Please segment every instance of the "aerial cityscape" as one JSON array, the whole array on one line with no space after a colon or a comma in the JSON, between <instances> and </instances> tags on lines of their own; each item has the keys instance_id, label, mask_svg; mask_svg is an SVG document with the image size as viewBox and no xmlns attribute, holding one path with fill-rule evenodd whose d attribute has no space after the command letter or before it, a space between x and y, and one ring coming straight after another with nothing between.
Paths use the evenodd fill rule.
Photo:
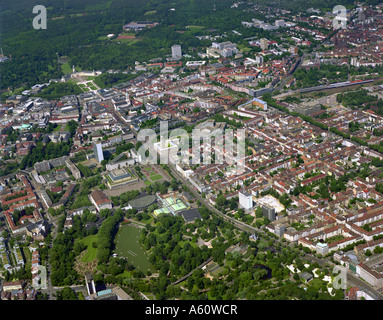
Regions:
<instances>
[{"instance_id":1,"label":"aerial cityscape","mask_svg":"<svg viewBox=\"0 0 383 320\"><path fill-rule=\"evenodd\" d=\"M361 1L182 0L174 2L167 0L45 0L38 3L28 0L0 4L0 300L146 300L149 306L145 313L176 315L186 310L155 308L155 301L196 300L217 302L226 300L383 300L383 3L375 0ZM197 308L195 304L194 314L224 313L237 314L236 304L221 309Z\"/></svg>"}]
</instances>

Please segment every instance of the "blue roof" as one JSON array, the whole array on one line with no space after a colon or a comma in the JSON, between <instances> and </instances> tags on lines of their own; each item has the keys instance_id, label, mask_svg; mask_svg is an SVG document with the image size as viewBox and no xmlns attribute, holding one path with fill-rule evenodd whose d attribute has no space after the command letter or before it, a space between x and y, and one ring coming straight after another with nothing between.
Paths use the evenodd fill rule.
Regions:
<instances>
[{"instance_id":1,"label":"blue roof","mask_svg":"<svg viewBox=\"0 0 383 320\"><path fill-rule=\"evenodd\" d=\"M112 290L110 289L107 289L97 292L97 296L106 295L112 293Z\"/></svg>"}]
</instances>

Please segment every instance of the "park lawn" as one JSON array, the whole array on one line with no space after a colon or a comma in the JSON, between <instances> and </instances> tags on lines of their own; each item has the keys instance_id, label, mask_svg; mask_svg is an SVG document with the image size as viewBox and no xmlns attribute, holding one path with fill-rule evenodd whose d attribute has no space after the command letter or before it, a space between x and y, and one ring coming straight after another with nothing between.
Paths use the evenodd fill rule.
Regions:
<instances>
[{"instance_id":1,"label":"park lawn","mask_svg":"<svg viewBox=\"0 0 383 320\"><path fill-rule=\"evenodd\" d=\"M87 86L85 84L81 83L77 85L81 88L85 88Z\"/></svg>"},{"instance_id":2,"label":"park lawn","mask_svg":"<svg viewBox=\"0 0 383 320\"><path fill-rule=\"evenodd\" d=\"M155 271L154 267L150 263L148 257L139 242L139 238L141 234L141 229L129 225L125 225L119 229L115 239L115 248L114 253L121 257L126 257L127 261L131 263L139 270L143 271L145 274L147 270L149 270L154 273Z\"/></svg>"},{"instance_id":3,"label":"park lawn","mask_svg":"<svg viewBox=\"0 0 383 320\"><path fill-rule=\"evenodd\" d=\"M90 86L90 89L92 90L96 90L98 89L94 86Z\"/></svg>"},{"instance_id":4,"label":"park lawn","mask_svg":"<svg viewBox=\"0 0 383 320\"><path fill-rule=\"evenodd\" d=\"M65 82L68 83L77 84L78 82L78 80L74 79L70 79L67 81Z\"/></svg>"},{"instance_id":5,"label":"park lawn","mask_svg":"<svg viewBox=\"0 0 383 320\"><path fill-rule=\"evenodd\" d=\"M199 26L189 25L191 26L186 26L186 28L192 30L192 31L196 30L200 30L206 28L203 26Z\"/></svg>"},{"instance_id":6,"label":"park lawn","mask_svg":"<svg viewBox=\"0 0 383 320\"><path fill-rule=\"evenodd\" d=\"M87 89L90 90L85 86L86 87L82 87L77 84L77 85L82 91L86 91Z\"/></svg>"},{"instance_id":7,"label":"park lawn","mask_svg":"<svg viewBox=\"0 0 383 320\"><path fill-rule=\"evenodd\" d=\"M83 88L82 84L79 84L77 80L73 79L68 80L66 83L71 83L77 85L82 91L86 91L87 89L85 85Z\"/></svg>"},{"instance_id":8,"label":"park lawn","mask_svg":"<svg viewBox=\"0 0 383 320\"><path fill-rule=\"evenodd\" d=\"M152 181L156 181L162 179L163 177L159 174L152 174L151 173L150 178Z\"/></svg>"},{"instance_id":9,"label":"park lawn","mask_svg":"<svg viewBox=\"0 0 383 320\"><path fill-rule=\"evenodd\" d=\"M60 130L62 126L63 125L58 125L53 131L53 132L60 131Z\"/></svg>"},{"instance_id":10,"label":"park lawn","mask_svg":"<svg viewBox=\"0 0 383 320\"><path fill-rule=\"evenodd\" d=\"M62 63L61 68L64 74L67 74L72 73L72 69L70 65L69 66L69 62L67 62L63 64Z\"/></svg>"},{"instance_id":11,"label":"park lawn","mask_svg":"<svg viewBox=\"0 0 383 320\"><path fill-rule=\"evenodd\" d=\"M87 251L84 255L81 260L83 262L91 262L95 260L97 256L97 248L92 247L92 243L97 241L97 235L91 235L77 241L80 241L86 245L87 247Z\"/></svg>"},{"instance_id":12,"label":"park lawn","mask_svg":"<svg viewBox=\"0 0 383 320\"><path fill-rule=\"evenodd\" d=\"M113 41L118 42L122 42L126 44L130 44L128 43L132 42L136 40L136 38L118 38L118 37L112 40Z\"/></svg>"},{"instance_id":13,"label":"park lawn","mask_svg":"<svg viewBox=\"0 0 383 320\"><path fill-rule=\"evenodd\" d=\"M251 48L245 47L240 50L243 52L247 52L251 50Z\"/></svg>"},{"instance_id":14,"label":"park lawn","mask_svg":"<svg viewBox=\"0 0 383 320\"><path fill-rule=\"evenodd\" d=\"M131 271L126 270L125 269L123 273L116 276L117 278L121 277L122 278L131 278L133 277Z\"/></svg>"},{"instance_id":15,"label":"park lawn","mask_svg":"<svg viewBox=\"0 0 383 320\"><path fill-rule=\"evenodd\" d=\"M144 180L145 185L147 185L147 186L151 184L150 182L146 180L145 182Z\"/></svg>"},{"instance_id":16,"label":"park lawn","mask_svg":"<svg viewBox=\"0 0 383 320\"><path fill-rule=\"evenodd\" d=\"M27 248L25 247L20 249L22 250L26 261L25 260L25 264L29 266L30 265L31 265L32 256L32 252Z\"/></svg>"},{"instance_id":17,"label":"park lawn","mask_svg":"<svg viewBox=\"0 0 383 320\"><path fill-rule=\"evenodd\" d=\"M157 12L156 10L153 10L145 12L145 14L143 15L148 15L153 14Z\"/></svg>"},{"instance_id":18,"label":"park lawn","mask_svg":"<svg viewBox=\"0 0 383 320\"><path fill-rule=\"evenodd\" d=\"M118 35L120 36L135 36L135 33L131 32L124 32L120 34Z\"/></svg>"},{"instance_id":19,"label":"park lawn","mask_svg":"<svg viewBox=\"0 0 383 320\"><path fill-rule=\"evenodd\" d=\"M139 222L147 224L148 222L150 224L153 219L153 218L151 215L150 218L149 218L145 220L146 219L141 219Z\"/></svg>"},{"instance_id":20,"label":"park lawn","mask_svg":"<svg viewBox=\"0 0 383 320\"><path fill-rule=\"evenodd\" d=\"M138 38L134 39L121 39L124 40L131 40L126 44L129 46L130 46L140 41L141 41L142 38Z\"/></svg>"},{"instance_id":21,"label":"park lawn","mask_svg":"<svg viewBox=\"0 0 383 320\"><path fill-rule=\"evenodd\" d=\"M182 240L178 242L178 245L182 246L180 247L183 248L183 246L187 243L189 243L193 248L197 248L198 247L197 243L191 242L193 241Z\"/></svg>"},{"instance_id":22,"label":"park lawn","mask_svg":"<svg viewBox=\"0 0 383 320\"><path fill-rule=\"evenodd\" d=\"M252 49L243 44L238 44L237 46L239 50L245 51L249 51Z\"/></svg>"},{"instance_id":23,"label":"park lawn","mask_svg":"<svg viewBox=\"0 0 383 320\"><path fill-rule=\"evenodd\" d=\"M11 90L6 92L5 94L4 92L4 96L9 97L13 95L19 95L25 90L29 88L26 87L19 87L21 88L17 88L12 91Z\"/></svg>"},{"instance_id":24,"label":"park lawn","mask_svg":"<svg viewBox=\"0 0 383 320\"><path fill-rule=\"evenodd\" d=\"M346 238L342 235L339 235L331 237L327 239L326 238L326 243L328 244L334 242L345 239Z\"/></svg>"},{"instance_id":25,"label":"park lawn","mask_svg":"<svg viewBox=\"0 0 383 320\"><path fill-rule=\"evenodd\" d=\"M69 131L68 123L67 125L66 123L64 131Z\"/></svg>"},{"instance_id":26,"label":"park lawn","mask_svg":"<svg viewBox=\"0 0 383 320\"><path fill-rule=\"evenodd\" d=\"M318 279L313 279L306 285L314 287L317 291L318 290L322 287L324 282L322 280Z\"/></svg>"}]
</instances>

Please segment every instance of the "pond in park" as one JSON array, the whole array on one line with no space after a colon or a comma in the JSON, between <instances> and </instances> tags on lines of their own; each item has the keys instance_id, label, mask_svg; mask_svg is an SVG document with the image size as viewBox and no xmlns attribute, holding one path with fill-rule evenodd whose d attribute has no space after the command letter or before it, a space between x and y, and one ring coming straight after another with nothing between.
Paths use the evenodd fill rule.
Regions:
<instances>
[{"instance_id":1,"label":"pond in park","mask_svg":"<svg viewBox=\"0 0 383 320\"><path fill-rule=\"evenodd\" d=\"M263 269L267 271L267 274L262 278L265 279L270 279L272 276L272 270L268 267L264 265L260 264L256 264L252 267L255 269Z\"/></svg>"}]
</instances>

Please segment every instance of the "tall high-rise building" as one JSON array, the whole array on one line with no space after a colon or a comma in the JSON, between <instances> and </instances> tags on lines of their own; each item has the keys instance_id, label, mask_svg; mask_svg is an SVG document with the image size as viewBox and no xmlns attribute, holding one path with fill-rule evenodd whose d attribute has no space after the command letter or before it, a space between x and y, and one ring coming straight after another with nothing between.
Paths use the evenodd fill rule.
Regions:
<instances>
[{"instance_id":1,"label":"tall high-rise building","mask_svg":"<svg viewBox=\"0 0 383 320\"><path fill-rule=\"evenodd\" d=\"M171 47L172 51L172 58L176 59L180 59L182 57L182 53L181 46L179 45L174 45Z\"/></svg>"},{"instance_id":2,"label":"tall high-rise building","mask_svg":"<svg viewBox=\"0 0 383 320\"><path fill-rule=\"evenodd\" d=\"M277 220L276 219L275 208L272 207L268 205L263 205L262 208L262 215L267 218L271 221Z\"/></svg>"},{"instance_id":3,"label":"tall high-rise building","mask_svg":"<svg viewBox=\"0 0 383 320\"><path fill-rule=\"evenodd\" d=\"M95 156L98 162L101 163L102 160L104 160L103 154L102 145L101 143L97 143L93 141L93 148Z\"/></svg>"},{"instance_id":4,"label":"tall high-rise building","mask_svg":"<svg viewBox=\"0 0 383 320\"><path fill-rule=\"evenodd\" d=\"M360 62L359 62L357 57L351 57L351 60L350 65L357 67L361 66L360 65Z\"/></svg>"},{"instance_id":5,"label":"tall high-rise building","mask_svg":"<svg viewBox=\"0 0 383 320\"><path fill-rule=\"evenodd\" d=\"M266 38L262 38L261 40L260 38L260 46L262 50L267 50L269 46L268 40Z\"/></svg>"},{"instance_id":6,"label":"tall high-rise building","mask_svg":"<svg viewBox=\"0 0 383 320\"><path fill-rule=\"evenodd\" d=\"M264 59L262 55L256 56L256 60L255 58L257 64L262 64L264 61Z\"/></svg>"},{"instance_id":7,"label":"tall high-rise building","mask_svg":"<svg viewBox=\"0 0 383 320\"><path fill-rule=\"evenodd\" d=\"M252 209L253 208L253 204L252 195L249 193L245 191L240 191L239 194L239 202L240 206L244 208L246 210Z\"/></svg>"},{"instance_id":8,"label":"tall high-rise building","mask_svg":"<svg viewBox=\"0 0 383 320\"><path fill-rule=\"evenodd\" d=\"M87 291L89 296L96 294L96 290L94 281L93 277L91 273L87 272L85 275L85 279Z\"/></svg>"},{"instance_id":9,"label":"tall high-rise building","mask_svg":"<svg viewBox=\"0 0 383 320\"><path fill-rule=\"evenodd\" d=\"M298 53L298 47L296 46L290 46L289 50L292 55L297 55Z\"/></svg>"}]
</instances>

